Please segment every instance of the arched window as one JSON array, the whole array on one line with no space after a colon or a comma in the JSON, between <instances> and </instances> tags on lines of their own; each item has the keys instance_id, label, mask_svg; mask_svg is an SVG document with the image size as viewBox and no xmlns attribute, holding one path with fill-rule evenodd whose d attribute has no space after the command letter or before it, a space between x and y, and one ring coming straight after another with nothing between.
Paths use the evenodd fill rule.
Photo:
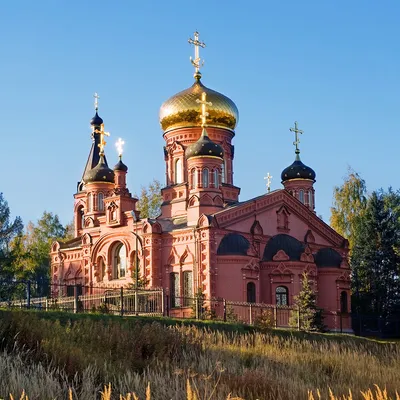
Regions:
<instances>
[{"instance_id":1,"label":"arched window","mask_svg":"<svg viewBox=\"0 0 400 400\"><path fill-rule=\"evenodd\" d=\"M309 205L312 210L313 208L313 194L311 189L309 192Z\"/></svg>"},{"instance_id":2,"label":"arched window","mask_svg":"<svg viewBox=\"0 0 400 400\"><path fill-rule=\"evenodd\" d=\"M196 169L193 168L191 171L191 188L196 188L197 184L197 174Z\"/></svg>"},{"instance_id":3,"label":"arched window","mask_svg":"<svg viewBox=\"0 0 400 400\"><path fill-rule=\"evenodd\" d=\"M99 193L97 198L98 206L98 211L104 211L104 195L103 193Z\"/></svg>"},{"instance_id":4,"label":"arched window","mask_svg":"<svg viewBox=\"0 0 400 400\"><path fill-rule=\"evenodd\" d=\"M209 187L209 171L206 167L202 172L202 186L205 188Z\"/></svg>"},{"instance_id":5,"label":"arched window","mask_svg":"<svg viewBox=\"0 0 400 400\"><path fill-rule=\"evenodd\" d=\"M224 160L221 166L221 171L222 183L226 183L226 179L225 172L226 168L225 167L225 160Z\"/></svg>"},{"instance_id":6,"label":"arched window","mask_svg":"<svg viewBox=\"0 0 400 400\"><path fill-rule=\"evenodd\" d=\"M182 183L182 162L180 158L178 158L175 163L175 183L178 184Z\"/></svg>"},{"instance_id":7,"label":"arched window","mask_svg":"<svg viewBox=\"0 0 400 400\"><path fill-rule=\"evenodd\" d=\"M340 311L343 313L347 313L348 311L348 304L347 293L346 291L342 291L340 297Z\"/></svg>"},{"instance_id":8,"label":"arched window","mask_svg":"<svg viewBox=\"0 0 400 400\"><path fill-rule=\"evenodd\" d=\"M183 274L183 298L184 296L183 302L184 306L188 307L192 305L193 301L193 276L192 271L184 271Z\"/></svg>"},{"instance_id":9,"label":"arched window","mask_svg":"<svg viewBox=\"0 0 400 400\"><path fill-rule=\"evenodd\" d=\"M125 277L126 273L127 266L127 262L126 247L121 243L115 247L113 261L113 279L117 279Z\"/></svg>"},{"instance_id":10,"label":"arched window","mask_svg":"<svg viewBox=\"0 0 400 400\"><path fill-rule=\"evenodd\" d=\"M247 302L251 303L255 303L256 301L256 287L254 282L249 282L247 285Z\"/></svg>"},{"instance_id":11,"label":"arched window","mask_svg":"<svg viewBox=\"0 0 400 400\"><path fill-rule=\"evenodd\" d=\"M175 273L174 272L170 273L170 292L171 304L171 308L178 307L180 307L181 303L180 298L180 286L179 273Z\"/></svg>"},{"instance_id":12,"label":"arched window","mask_svg":"<svg viewBox=\"0 0 400 400\"><path fill-rule=\"evenodd\" d=\"M304 192L305 191L301 190L299 192L299 199L304 205Z\"/></svg>"},{"instance_id":13,"label":"arched window","mask_svg":"<svg viewBox=\"0 0 400 400\"><path fill-rule=\"evenodd\" d=\"M276 305L287 306L289 305L288 296L288 290L286 287L282 286L278 286L276 289Z\"/></svg>"},{"instance_id":14,"label":"arched window","mask_svg":"<svg viewBox=\"0 0 400 400\"><path fill-rule=\"evenodd\" d=\"M89 212L92 211L92 207L93 199L92 193L89 193L88 196L87 203L88 201L87 208Z\"/></svg>"},{"instance_id":15,"label":"arched window","mask_svg":"<svg viewBox=\"0 0 400 400\"><path fill-rule=\"evenodd\" d=\"M77 229L80 230L84 228L84 207L82 206L80 206L77 211L77 220L76 218L77 224Z\"/></svg>"},{"instance_id":16,"label":"arched window","mask_svg":"<svg viewBox=\"0 0 400 400\"><path fill-rule=\"evenodd\" d=\"M215 188L219 188L219 173L218 169L215 169L214 172L214 186Z\"/></svg>"}]
</instances>

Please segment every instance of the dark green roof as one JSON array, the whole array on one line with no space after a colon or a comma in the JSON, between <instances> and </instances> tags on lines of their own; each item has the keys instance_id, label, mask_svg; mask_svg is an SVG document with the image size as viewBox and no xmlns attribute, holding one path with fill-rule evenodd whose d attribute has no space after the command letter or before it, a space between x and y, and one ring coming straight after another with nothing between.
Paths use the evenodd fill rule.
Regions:
<instances>
[{"instance_id":1,"label":"dark green roof","mask_svg":"<svg viewBox=\"0 0 400 400\"><path fill-rule=\"evenodd\" d=\"M243 236L237 233L229 233L223 237L217 251L217 255L246 255L250 245L249 241Z\"/></svg>"},{"instance_id":2,"label":"dark green roof","mask_svg":"<svg viewBox=\"0 0 400 400\"><path fill-rule=\"evenodd\" d=\"M128 171L128 167L122 162L121 157L119 161L114 167L114 171L121 171L126 172Z\"/></svg>"},{"instance_id":3,"label":"dark green roof","mask_svg":"<svg viewBox=\"0 0 400 400\"><path fill-rule=\"evenodd\" d=\"M278 234L270 239L266 245L263 256L263 261L272 261L274 257L279 250L283 250L289 257L291 261L299 261L301 255L304 251L304 245L299 241L295 238L289 235L285 234Z\"/></svg>"},{"instance_id":4,"label":"dark green roof","mask_svg":"<svg viewBox=\"0 0 400 400\"><path fill-rule=\"evenodd\" d=\"M207 156L211 156L223 158L223 148L219 144L215 143L209 138L205 128L203 128L202 134L197 142L188 146L185 152L186 160L192 157Z\"/></svg>"},{"instance_id":5,"label":"dark green roof","mask_svg":"<svg viewBox=\"0 0 400 400\"><path fill-rule=\"evenodd\" d=\"M334 249L328 248L321 248L314 256L315 262L318 268L319 267L332 267L339 268L341 264L342 260L342 256L336 251Z\"/></svg>"},{"instance_id":6,"label":"dark green roof","mask_svg":"<svg viewBox=\"0 0 400 400\"><path fill-rule=\"evenodd\" d=\"M109 168L105 160L103 155L101 155L98 164L92 169L86 172L83 178L84 183L99 182L105 182L114 183L114 171Z\"/></svg>"},{"instance_id":7,"label":"dark green roof","mask_svg":"<svg viewBox=\"0 0 400 400\"><path fill-rule=\"evenodd\" d=\"M284 182L293 179L309 179L315 181L316 175L315 171L311 168L302 163L300 159L299 154L296 154L296 158L294 162L290 166L286 168L282 171L281 178L282 182Z\"/></svg>"}]
</instances>

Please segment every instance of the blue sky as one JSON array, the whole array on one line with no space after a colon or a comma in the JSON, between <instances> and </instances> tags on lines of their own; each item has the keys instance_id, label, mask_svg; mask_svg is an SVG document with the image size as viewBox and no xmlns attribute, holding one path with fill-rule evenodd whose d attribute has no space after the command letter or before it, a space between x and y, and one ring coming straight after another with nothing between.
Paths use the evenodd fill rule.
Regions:
<instances>
[{"instance_id":1,"label":"blue sky","mask_svg":"<svg viewBox=\"0 0 400 400\"><path fill-rule=\"evenodd\" d=\"M262 194L265 190L264 177L268 171L273 175L272 189L280 188L280 172L294 160L293 135L288 131L296 119L304 132L300 143L302 161L316 170L316 210L328 222L334 185L340 185L349 165L361 174L370 190L391 185L398 189L400 60L400 1L352 1L188 1L30 0L4 0L0 6L0 130L2 142L0 160L3 173L0 190L8 201L13 215L20 215L25 222L38 219L45 210L57 213L65 224L72 219L73 195L84 168L91 144L89 122L93 114L93 92L100 93L100 113L111 136L105 151L110 165L117 161L114 143L120 136L126 141L124 161L129 166L128 183L131 192L136 192L154 178L164 181L163 139L158 120L159 107L169 97L191 85L193 72L189 59L194 50L186 41L196 28L208 47L201 52L206 64L202 71L204 84L229 96L239 107L240 119L235 138L234 183L242 188L241 201Z\"/></svg>"}]
</instances>

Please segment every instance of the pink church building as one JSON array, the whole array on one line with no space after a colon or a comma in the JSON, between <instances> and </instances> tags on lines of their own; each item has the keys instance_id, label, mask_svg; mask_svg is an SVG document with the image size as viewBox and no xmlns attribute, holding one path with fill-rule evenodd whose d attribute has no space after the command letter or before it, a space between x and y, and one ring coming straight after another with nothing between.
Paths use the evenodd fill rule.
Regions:
<instances>
[{"instance_id":1,"label":"pink church building","mask_svg":"<svg viewBox=\"0 0 400 400\"><path fill-rule=\"evenodd\" d=\"M127 166L120 159L113 169L109 167L104 151L104 123L97 110L91 121L92 133L92 144L85 168L74 197L75 238L66 243L54 242L51 253L51 276L53 284L82 284L86 293L92 293L95 288L126 287L135 283L135 271L137 266L148 287L162 287L170 297L191 297L200 290L207 298L221 297L233 301L286 305L293 305L294 299L301 289L301 278L304 271L308 274L317 294L318 306L328 311L350 312L350 272L348 262L348 242L316 215L314 186L316 173L301 161L300 157L297 122L291 130L296 134L294 163L282 170L281 178L283 187L244 201L239 200L240 188L234 185L234 149L233 142L238 121L238 109L232 100L220 93L205 86L201 78L198 50L201 45L196 32L193 42L196 50L194 82L190 87L172 96L160 107L160 122L165 142L164 152L166 180L162 193L161 214L154 219L142 218L137 208L138 199L133 198L126 185ZM350 329L350 322L347 318L345 329ZM324 322L330 327L329 319Z\"/></svg>"}]
</instances>

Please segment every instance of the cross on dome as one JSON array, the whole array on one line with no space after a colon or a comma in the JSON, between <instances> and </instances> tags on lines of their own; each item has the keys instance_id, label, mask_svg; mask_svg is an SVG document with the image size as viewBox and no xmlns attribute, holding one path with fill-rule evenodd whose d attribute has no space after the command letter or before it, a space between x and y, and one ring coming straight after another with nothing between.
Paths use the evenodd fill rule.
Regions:
<instances>
[{"instance_id":1,"label":"cross on dome","mask_svg":"<svg viewBox=\"0 0 400 400\"><path fill-rule=\"evenodd\" d=\"M100 130L97 129L93 131L94 134L98 134L100 137L100 142L98 145L98 146L100 149L100 156L103 156L104 154L104 150L106 143L104 139L104 136L110 136L110 134L109 132L105 132L104 129L103 125L102 125Z\"/></svg>"},{"instance_id":2,"label":"cross on dome","mask_svg":"<svg viewBox=\"0 0 400 400\"><path fill-rule=\"evenodd\" d=\"M125 143L125 141L124 141L120 138L118 138L117 142L115 144L119 157L122 158L123 151L123 147Z\"/></svg>"},{"instance_id":3,"label":"cross on dome","mask_svg":"<svg viewBox=\"0 0 400 400\"><path fill-rule=\"evenodd\" d=\"M100 97L96 91L93 96L95 99L94 104L96 113L98 110L98 100Z\"/></svg>"},{"instance_id":4,"label":"cross on dome","mask_svg":"<svg viewBox=\"0 0 400 400\"><path fill-rule=\"evenodd\" d=\"M266 185L267 187L267 191L270 192L271 180L272 182L273 175L272 177L268 171L266 178L265 176L264 179L265 180L267 181Z\"/></svg>"},{"instance_id":5,"label":"cross on dome","mask_svg":"<svg viewBox=\"0 0 400 400\"><path fill-rule=\"evenodd\" d=\"M296 120L294 124L295 126L294 128L290 128L290 131L295 133L295 140L293 143L293 144L295 147L296 148L295 153L298 154L300 153L300 151L298 147L298 145L300 142L300 140L298 134L303 134L303 131L298 129L297 121Z\"/></svg>"},{"instance_id":6,"label":"cross on dome","mask_svg":"<svg viewBox=\"0 0 400 400\"><path fill-rule=\"evenodd\" d=\"M204 42L199 41L199 32L195 31L194 34L194 39L190 38L188 40L189 44L193 44L195 49L195 55L194 59L190 56L190 60L192 64L195 68L195 72L194 76L195 78L199 78L201 77L200 68L204 65L204 61L200 59L199 50L200 47L205 48L206 46Z\"/></svg>"},{"instance_id":7,"label":"cross on dome","mask_svg":"<svg viewBox=\"0 0 400 400\"><path fill-rule=\"evenodd\" d=\"M202 125L203 129L206 125L206 117L210 114L206 111L206 107L207 105L211 107L212 106L212 102L207 102L206 100L206 96L207 96L205 92L202 92L201 99L196 99L196 102L200 104L201 104L201 109L202 111L200 116L202 123L201 127Z\"/></svg>"}]
</instances>

